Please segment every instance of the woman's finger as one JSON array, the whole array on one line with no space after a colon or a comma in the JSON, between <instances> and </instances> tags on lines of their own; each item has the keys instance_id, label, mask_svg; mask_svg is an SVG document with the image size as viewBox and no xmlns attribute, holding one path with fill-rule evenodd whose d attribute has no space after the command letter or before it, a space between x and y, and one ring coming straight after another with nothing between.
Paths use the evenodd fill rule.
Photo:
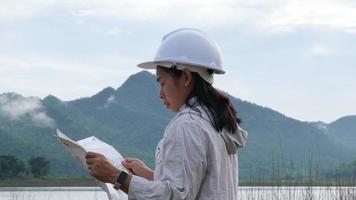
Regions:
<instances>
[{"instance_id":1,"label":"woman's finger","mask_svg":"<svg viewBox=\"0 0 356 200\"><path fill-rule=\"evenodd\" d=\"M86 161L87 165L91 165L91 164L95 163L96 159L96 157L92 158L86 158Z\"/></svg>"},{"instance_id":2,"label":"woman's finger","mask_svg":"<svg viewBox=\"0 0 356 200\"><path fill-rule=\"evenodd\" d=\"M128 157L123 160L127 162L129 162L127 163L138 161L138 159L134 158L132 158Z\"/></svg>"},{"instance_id":3,"label":"woman's finger","mask_svg":"<svg viewBox=\"0 0 356 200\"><path fill-rule=\"evenodd\" d=\"M102 155L94 152L89 152L86 154L86 158L92 158L101 156Z\"/></svg>"},{"instance_id":4,"label":"woman's finger","mask_svg":"<svg viewBox=\"0 0 356 200\"><path fill-rule=\"evenodd\" d=\"M124 161L122 163L123 166L129 169L131 169L133 167L133 163L128 162Z\"/></svg>"},{"instance_id":5,"label":"woman's finger","mask_svg":"<svg viewBox=\"0 0 356 200\"><path fill-rule=\"evenodd\" d=\"M123 160L122 164L125 168L129 170L129 172L135 175L136 175L133 170L133 167L131 163L128 163L124 161Z\"/></svg>"},{"instance_id":6,"label":"woman's finger","mask_svg":"<svg viewBox=\"0 0 356 200\"><path fill-rule=\"evenodd\" d=\"M92 164L94 161L94 159L92 158L87 158L86 161L87 164Z\"/></svg>"}]
</instances>

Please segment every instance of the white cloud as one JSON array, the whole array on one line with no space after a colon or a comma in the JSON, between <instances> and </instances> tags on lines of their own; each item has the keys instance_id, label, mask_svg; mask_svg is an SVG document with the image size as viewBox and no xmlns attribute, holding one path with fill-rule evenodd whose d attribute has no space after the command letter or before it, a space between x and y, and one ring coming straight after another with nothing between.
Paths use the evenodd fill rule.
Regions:
<instances>
[{"instance_id":1,"label":"white cloud","mask_svg":"<svg viewBox=\"0 0 356 200\"><path fill-rule=\"evenodd\" d=\"M315 0L311 1L303 0L290 0L283 4L279 4L273 11L266 14L265 19L261 21L260 26L265 27L273 31L289 31L299 27L320 28L340 29L345 31L356 28L356 6L350 6L348 2L343 1L323 0Z\"/></svg>"},{"instance_id":2,"label":"white cloud","mask_svg":"<svg viewBox=\"0 0 356 200\"><path fill-rule=\"evenodd\" d=\"M1 110L6 113L9 118L14 119L18 119L23 116L27 113L30 113L40 109L41 108L41 104L40 104L38 99L33 98L27 99L17 99L13 100L4 94L3 96L0 96L0 98Z\"/></svg>"},{"instance_id":3,"label":"white cloud","mask_svg":"<svg viewBox=\"0 0 356 200\"><path fill-rule=\"evenodd\" d=\"M111 95L106 101L104 105L104 108L106 108L110 107L110 105L116 102L116 99L114 95Z\"/></svg>"},{"instance_id":4,"label":"white cloud","mask_svg":"<svg viewBox=\"0 0 356 200\"><path fill-rule=\"evenodd\" d=\"M55 124L54 120L49 117L43 112L36 112L32 114L32 119L34 123L40 126L54 127L55 125Z\"/></svg>"},{"instance_id":5,"label":"white cloud","mask_svg":"<svg viewBox=\"0 0 356 200\"><path fill-rule=\"evenodd\" d=\"M21 18L27 18L32 17L40 12L45 8L50 5L54 1L44 0L28 0L24 1L20 0L14 0L8 1L4 0L0 2L0 21L3 20L9 20Z\"/></svg>"},{"instance_id":6,"label":"white cloud","mask_svg":"<svg viewBox=\"0 0 356 200\"><path fill-rule=\"evenodd\" d=\"M27 56L19 56L15 57L9 56L0 56L0 73L5 72L28 72L38 70L44 70L48 71L52 70L54 74L60 75L75 76L79 78L93 78L98 77L98 74L106 75L122 73L128 73L130 74L136 70L131 70L135 67L129 67L134 63L139 63L139 58L120 56L122 57L117 57L114 55L101 58L99 55L88 62L84 61L75 61L67 59L66 61L60 60L60 59L35 55L29 55Z\"/></svg>"},{"instance_id":7,"label":"white cloud","mask_svg":"<svg viewBox=\"0 0 356 200\"><path fill-rule=\"evenodd\" d=\"M327 124L326 124L322 122L316 122L314 125L320 130L324 133L327 133L328 129Z\"/></svg>"},{"instance_id":8,"label":"white cloud","mask_svg":"<svg viewBox=\"0 0 356 200\"><path fill-rule=\"evenodd\" d=\"M43 110L44 109L40 99L31 97L32 98L25 98L11 94L4 94L0 96L0 108L1 114L8 118L12 120L18 120L27 115L31 117L32 120L36 125L41 126L50 127L54 127L55 123L54 120L47 116Z\"/></svg>"},{"instance_id":9,"label":"white cloud","mask_svg":"<svg viewBox=\"0 0 356 200\"><path fill-rule=\"evenodd\" d=\"M288 1L276 0L254 1L237 0L237 1L228 0L192 1L185 0L165 1L146 1L142 0L132 1L102 1L97 0L88 4L78 1L76 5L76 16L81 17L115 18L120 20L139 21L155 21L170 24L176 24L193 25L200 24L210 26L236 26L243 25L254 28L276 32L288 31L301 27L334 28L332 29L353 30L356 28L356 7L350 6L348 2L332 0L292 0Z\"/></svg>"},{"instance_id":10,"label":"white cloud","mask_svg":"<svg viewBox=\"0 0 356 200\"><path fill-rule=\"evenodd\" d=\"M76 17L78 22L83 23L88 19L115 20L134 22L148 21L170 25L175 24L179 26L183 25L187 26L191 25L218 26L245 26L265 31L278 32L291 31L298 27L328 28L347 31L354 32L356 28L356 5L350 1L324 0L288 0L290 1L276 0L249 1L241 0L198 0L194 1L186 0L174 0L170 1L158 0L153 1L141 0L97 0L87 1L83 0L63 1L42 1L38 0L18 1L4 1L0 3L0 18L4 19L8 19L20 17L29 17L33 16L37 13L53 10L60 8L66 11ZM106 32L109 34L117 34L120 30L113 30Z\"/></svg>"},{"instance_id":11,"label":"white cloud","mask_svg":"<svg viewBox=\"0 0 356 200\"><path fill-rule=\"evenodd\" d=\"M4 56L0 57L0 86L0 91L10 91L30 96L33 95L39 96L42 98L50 94L54 95L63 100L69 100L76 98L90 96L102 89L109 86L116 87L120 86L130 75L139 71L139 68L134 67L132 63L138 63L138 59L133 58L117 57L94 58L88 62L84 61L62 60L54 58L44 57L39 57L35 55L30 55L27 57L17 55L17 58L8 56Z\"/></svg>"}]
</instances>

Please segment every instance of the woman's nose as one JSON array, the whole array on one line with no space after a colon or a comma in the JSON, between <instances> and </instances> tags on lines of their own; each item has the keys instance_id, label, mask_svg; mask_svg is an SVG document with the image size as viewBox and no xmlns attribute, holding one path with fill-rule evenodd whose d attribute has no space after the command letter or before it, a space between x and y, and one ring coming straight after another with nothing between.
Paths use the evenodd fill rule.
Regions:
<instances>
[{"instance_id":1,"label":"woman's nose","mask_svg":"<svg viewBox=\"0 0 356 200\"><path fill-rule=\"evenodd\" d=\"M162 91L161 89L159 95L161 100L165 99L164 98L164 96Z\"/></svg>"}]
</instances>

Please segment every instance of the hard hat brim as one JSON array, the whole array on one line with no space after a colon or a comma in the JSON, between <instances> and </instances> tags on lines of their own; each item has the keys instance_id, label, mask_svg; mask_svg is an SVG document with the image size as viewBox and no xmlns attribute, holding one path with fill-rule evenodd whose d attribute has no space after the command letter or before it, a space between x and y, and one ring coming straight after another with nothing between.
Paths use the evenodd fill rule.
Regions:
<instances>
[{"instance_id":1,"label":"hard hat brim","mask_svg":"<svg viewBox=\"0 0 356 200\"><path fill-rule=\"evenodd\" d=\"M137 63L137 67L139 67L145 69L156 69L158 64L158 62L154 62L152 61L150 62L145 62L138 64Z\"/></svg>"},{"instance_id":2,"label":"hard hat brim","mask_svg":"<svg viewBox=\"0 0 356 200\"><path fill-rule=\"evenodd\" d=\"M201 67L202 67L206 68L203 66L199 66L195 64L191 63L185 63L170 61L148 61L150 62L145 62L138 64L137 63L137 67L139 67L145 69L156 69L160 62L166 62L177 63L189 65ZM214 70L215 75L216 74L225 74L225 71L223 70L213 69L211 70Z\"/></svg>"}]
</instances>

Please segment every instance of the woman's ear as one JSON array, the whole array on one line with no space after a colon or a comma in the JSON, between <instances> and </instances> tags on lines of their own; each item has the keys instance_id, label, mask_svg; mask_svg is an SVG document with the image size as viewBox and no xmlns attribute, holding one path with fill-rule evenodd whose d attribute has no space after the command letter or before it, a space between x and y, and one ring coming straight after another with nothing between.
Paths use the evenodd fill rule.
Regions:
<instances>
[{"instance_id":1,"label":"woman's ear","mask_svg":"<svg viewBox=\"0 0 356 200\"><path fill-rule=\"evenodd\" d=\"M184 86L187 87L192 84L193 75L192 75L191 71L187 70L188 69L183 69L183 70Z\"/></svg>"}]
</instances>

